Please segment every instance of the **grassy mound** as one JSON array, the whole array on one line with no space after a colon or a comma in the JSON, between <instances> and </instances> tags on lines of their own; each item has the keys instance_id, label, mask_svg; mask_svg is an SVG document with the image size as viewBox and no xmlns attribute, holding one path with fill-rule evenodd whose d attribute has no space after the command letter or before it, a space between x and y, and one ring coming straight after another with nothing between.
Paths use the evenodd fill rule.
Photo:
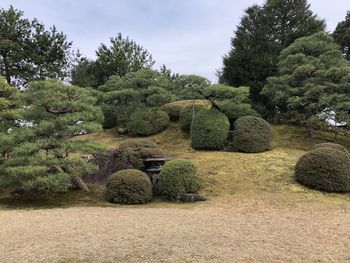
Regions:
<instances>
[{"instance_id":1,"label":"grassy mound","mask_svg":"<svg viewBox=\"0 0 350 263\"><path fill-rule=\"evenodd\" d=\"M238 119L234 124L234 128L232 136L232 146L235 151L243 152L248 153L256 153L271 150L272 146L272 132L271 127L268 122L258 117L252 116L246 116Z\"/></svg>"},{"instance_id":2,"label":"grassy mound","mask_svg":"<svg viewBox=\"0 0 350 263\"><path fill-rule=\"evenodd\" d=\"M142 204L150 202L152 199L153 194L152 191L152 184L148 176L144 173L138 170L133 169L129 169L120 171L110 176L107 182L106 189L106 195L107 201L114 203L125 204Z\"/></svg>"},{"instance_id":3,"label":"grassy mound","mask_svg":"<svg viewBox=\"0 0 350 263\"><path fill-rule=\"evenodd\" d=\"M192 147L196 149L221 149L225 146L229 132L230 124L228 118L222 113L215 109L209 110L202 110L197 114L192 122L191 127L191 139Z\"/></svg>"},{"instance_id":4,"label":"grassy mound","mask_svg":"<svg viewBox=\"0 0 350 263\"><path fill-rule=\"evenodd\" d=\"M350 191L350 161L348 155L342 151L331 147L320 147L302 156L297 163L295 171L296 180L302 184L309 187L332 192L343 192Z\"/></svg>"}]
</instances>

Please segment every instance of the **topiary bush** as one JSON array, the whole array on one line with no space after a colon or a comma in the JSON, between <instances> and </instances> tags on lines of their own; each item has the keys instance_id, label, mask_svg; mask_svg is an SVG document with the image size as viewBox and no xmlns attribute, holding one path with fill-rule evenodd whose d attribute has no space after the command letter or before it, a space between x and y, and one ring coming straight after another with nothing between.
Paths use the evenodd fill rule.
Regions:
<instances>
[{"instance_id":1,"label":"topiary bush","mask_svg":"<svg viewBox=\"0 0 350 263\"><path fill-rule=\"evenodd\" d=\"M168 162L162 167L158 180L158 192L163 196L168 199L175 200L179 198L182 194L187 193L195 193L199 190L200 184L199 178L196 176L197 170L196 166L192 162L188 160L173 160Z\"/></svg>"},{"instance_id":2,"label":"topiary bush","mask_svg":"<svg viewBox=\"0 0 350 263\"><path fill-rule=\"evenodd\" d=\"M143 160L147 158L165 157L159 146L155 142L145 139L131 139L125 141L120 144L118 149L116 161L117 163L117 170L131 169L131 168L145 171L144 170L144 164Z\"/></svg>"},{"instance_id":3,"label":"topiary bush","mask_svg":"<svg viewBox=\"0 0 350 263\"><path fill-rule=\"evenodd\" d=\"M232 135L232 146L235 151L243 152L248 153L256 153L266 151L272 149L272 132L271 127L268 122L267 122L261 118L253 116L245 116L240 118L234 123L234 127Z\"/></svg>"},{"instance_id":4,"label":"topiary bush","mask_svg":"<svg viewBox=\"0 0 350 263\"><path fill-rule=\"evenodd\" d=\"M164 130L168 127L169 123L169 117L167 113L163 111L155 109L145 109L136 112L132 114L127 126L128 132L134 135L150 135L155 134Z\"/></svg>"},{"instance_id":5,"label":"topiary bush","mask_svg":"<svg viewBox=\"0 0 350 263\"><path fill-rule=\"evenodd\" d=\"M194 105L188 105L183 108L180 113L179 122L182 130L186 132L190 132L190 129L193 117L193 108L195 117L199 111L205 109L207 109L207 106L198 104L196 106L196 104Z\"/></svg>"},{"instance_id":6,"label":"topiary bush","mask_svg":"<svg viewBox=\"0 0 350 263\"><path fill-rule=\"evenodd\" d=\"M321 144L317 144L311 149L313 150L326 147L336 149L341 151L348 155L350 157L349 151L343 146L339 144L333 143L319 143Z\"/></svg>"},{"instance_id":7,"label":"topiary bush","mask_svg":"<svg viewBox=\"0 0 350 263\"><path fill-rule=\"evenodd\" d=\"M174 122L179 120L181 110L183 109L183 105L181 105L173 103L169 103L164 105L163 105L159 108L162 110L168 113L169 116L171 121L175 121Z\"/></svg>"},{"instance_id":8,"label":"topiary bush","mask_svg":"<svg viewBox=\"0 0 350 263\"><path fill-rule=\"evenodd\" d=\"M226 101L220 105L221 110L223 111L230 121L231 125L232 124L238 119L245 116L253 116L260 117L259 113L253 109L251 105L247 103L242 103L238 104L234 103L231 101Z\"/></svg>"},{"instance_id":9,"label":"topiary bush","mask_svg":"<svg viewBox=\"0 0 350 263\"><path fill-rule=\"evenodd\" d=\"M106 195L107 201L114 203L125 204L142 204L150 202L152 199L153 194L152 191L152 184L148 176L144 173L138 170L132 169L128 169L117 172L111 175L108 180L106 186Z\"/></svg>"},{"instance_id":10,"label":"topiary bush","mask_svg":"<svg viewBox=\"0 0 350 263\"><path fill-rule=\"evenodd\" d=\"M295 176L297 181L302 184L309 187L321 190L335 192L343 192L350 191L350 163L348 155L342 151L331 147L319 147L302 156L297 163L295 169Z\"/></svg>"},{"instance_id":11,"label":"topiary bush","mask_svg":"<svg viewBox=\"0 0 350 263\"><path fill-rule=\"evenodd\" d=\"M226 143L229 132L230 124L228 118L221 112L215 109L208 110L203 110L199 111L192 122L190 130L191 136L192 147L196 149L220 149L224 147Z\"/></svg>"}]
</instances>

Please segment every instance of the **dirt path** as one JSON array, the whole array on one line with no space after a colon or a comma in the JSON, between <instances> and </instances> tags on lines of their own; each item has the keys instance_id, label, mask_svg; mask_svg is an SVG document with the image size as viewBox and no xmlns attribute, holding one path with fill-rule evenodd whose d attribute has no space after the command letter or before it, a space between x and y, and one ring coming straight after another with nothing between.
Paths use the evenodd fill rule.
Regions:
<instances>
[{"instance_id":1,"label":"dirt path","mask_svg":"<svg viewBox=\"0 0 350 263\"><path fill-rule=\"evenodd\" d=\"M225 204L214 202L181 208L120 207L109 208L76 207L64 209L29 210L0 210L0 262L153 262L350 262L350 206L336 205L325 207L321 204L311 204L307 207L290 205L289 207L272 205L263 201L235 199Z\"/></svg>"}]
</instances>

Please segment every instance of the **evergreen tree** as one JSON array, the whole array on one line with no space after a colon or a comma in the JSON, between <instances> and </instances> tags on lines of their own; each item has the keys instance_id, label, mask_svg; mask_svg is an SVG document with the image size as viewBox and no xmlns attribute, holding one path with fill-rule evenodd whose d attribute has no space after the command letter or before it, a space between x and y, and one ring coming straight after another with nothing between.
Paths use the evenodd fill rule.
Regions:
<instances>
[{"instance_id":1,"label":"evergreen tree","mask_svg":"<svg viewBox=\"0 0 350 263\"><path fill-rule=\"evenodd\" d=\"M288 113L294 116L299 122L307 124L307 135L312 136L313 134L312 124L315 120L319 120L327 122L331 119L340 122L349 120L350 112L350 64L342 56L338 46L328 34L321 32L311 36L300 38L281 52L278 64L278 76L268 78L267 83L262 92L269 100L270 105L275 109L276 113Z\"/></svg>"},{"instance_id":2,"label":"evergreen tree","mask_svg":"<svg viewBox=\"0 0 350 263\"><path fill-rule=\"evenodd\" d=\"M75 136L92 132L101 128L102 112L95 104L95 99L88 89L67 85L55 80L32 82L22 96L24 107L22 113L23 127L14 133L14 139L22 142L15 145L11 148L8 158L1 167L3 176L5 175L14 185L52 192L66 191L70 186L72 178L83 175L87 171L94 169L80 157L71 153L92 153L102 150L102 146L92 142L79 140L71 140Z\"/></svg>"},{"instance_id":3,"label":"evergreen tree","mask_svg":"<svg viewBox=\"0 0 350 263\"><path fill-rule=\"evenodd\" d=\"M246 10L240 24L235 31L235 36L231 41L231 51L223 58L223 68L219 80L222 83L226 83L232 86L249 86L252 99L256 102L262 102L260 92L268 76L276 74L276 65L278 56L283 49L292 43L295 39L325 30L325 22L317 18L312 12L309 5L306 0L267 0L263 6L254 5Z\"/></svg>"},{"instance_id":4,"label":"evergreen tree","mask_svg":"<svg viewBox=\"0 0 350 263\"><path fill-rule=\"evenodd\" d=\"M348 11L345 20L341 22L339 22L333 34L334 40L339 44L344 55L347 60L350 60L350 11Z\"/></svg>"},{"instance_id":5,"label":"evergreen tree","mask_svg":"<svg viewBox=\"0 0 350 263\"><path fill-rule=\"evenodd\" d=\"M67 42L66 37L62 32L58 32L55 25L48 30L45 29L44 25L35 19L31 21L23 17L23 12L15 9L11 6L8 10L0 9L0 74L6 77L7 83L19 86L26 86L30 81L51 78L62 79L68 76L68 68L70 64L70 54L71 42Z\"/></svg>"}]
</instances>

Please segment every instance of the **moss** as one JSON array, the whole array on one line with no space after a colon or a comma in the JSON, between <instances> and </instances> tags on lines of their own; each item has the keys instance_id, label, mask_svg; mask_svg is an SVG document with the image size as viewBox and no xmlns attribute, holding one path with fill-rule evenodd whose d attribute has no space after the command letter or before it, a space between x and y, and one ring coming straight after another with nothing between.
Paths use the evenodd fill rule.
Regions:
<instances>
[{"instance_id":1,"label":"moss","mask_svg":"<svg viewBox=\"0 0 350 263\"><path fill-rule=\"evenodd\" d=\"M335 192L345 192L350 191L350 163L348 155L342 151L331 147L319 147L302 156L296 164L295 173L296 180L303 185L321 190Z\"/></svg>"},{"instance_id":2,"label":"moss","mask_svg":"<svg viewBox=\"0 0 350 263\"><path fill-rule=\"evenodd\" d=\"M127 126L128 131L133 135L150 135L155 134L164 130L168 127L169 123L169 117L167 113L163 111L155 109L146 109L144 110L138 111L132 114Z\"/></svg>"},{"instance_id":3,"label":"moss","mask_svg":"<svg viewBox=\"0 0 350 263\"><path fill-rule=\"evenodd\" d=\"M243 152L248 153L256 153L271 150L272 146L272 132L271 127L268 122L258 117L252 116L247 116L239 118L234 124L234 127L232 137L232 146L235 151Z\"/></svg>"},{"instance_id":4,"label":"moss","mask_svg":"<svg viewBox=\"0 0 350 263\"><path fill-rule=\"evenodd\" d=\"M158 186L159 193L166 198L173 200L179 198L182 194L187 193L196 193L199 189L200 183L198 177L196 176L197 170L196 166L192 162L188 160L172 160L164 165L161 170L159 177Z\"/></svg>"},{"instance_id":5,"label":"moss","mask_svg":"<svg viewBox=\"0 0 350 263\"><path fill-rule=\"evenodd\" d=\"M215 109L209 110L202 110L197 114L192 122L191 127L191 139L192 147L196 149L222 149L226 144L230 126L228 118L222 113Z\"/></svg>"},{"instance_id":6,"label":"moss","mask_svg":"<svg viewBox=\"0 0 350 263\"><path fill-rule=\"evenodd\" d=\"M144 159L148 158L157 157L163 157L164 155L160 148L157 144L152 141L145 139L129 139L120 144L118 149L117 162L117 170L129 169L133 168L135 169L144 170Z\"/></svg>"},{"instance_id":7,"label":"moss","mask_svg":"<svg viewBox=\"0 0 350 263\"><path fill-rule=\"evenodd\" d=\"M106 189L106 195L107 201L114 203L127 204L142 204L147 203L151 201L153 196L152 189L152 184L148 176L144 173L138 170L132 169L126 169L118 172L110 176L107 182Z\"/></svg>"}]
</instances>

